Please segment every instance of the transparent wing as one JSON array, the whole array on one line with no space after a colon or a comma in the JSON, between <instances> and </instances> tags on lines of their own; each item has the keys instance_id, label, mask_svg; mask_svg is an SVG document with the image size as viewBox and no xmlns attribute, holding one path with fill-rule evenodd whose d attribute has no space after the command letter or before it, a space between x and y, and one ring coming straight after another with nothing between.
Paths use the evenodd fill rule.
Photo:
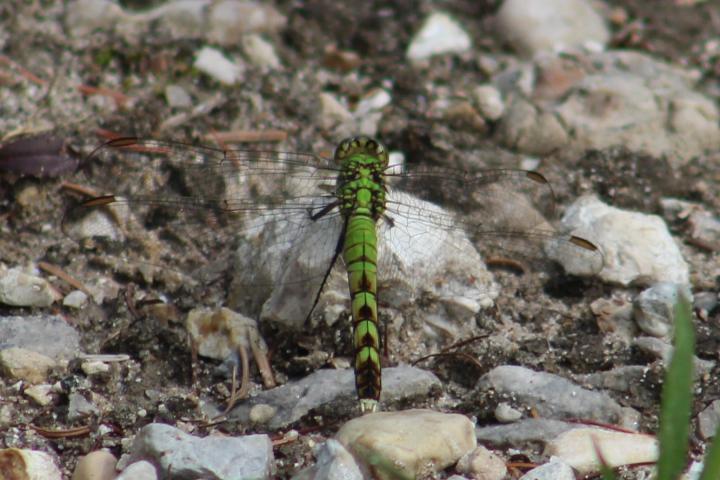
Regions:
<instances>
[{"instance_id":1,"label":"transparent wing","mask_svg":"<svg viewBox=\"0 0 720 480\"><path fill-rule=\"evenodd\" d=\"M269 264L277 264L276 260L260 253L291 247L302 240L310 227L331 233L325 236L318 236L306 258L306 278L296 278L297 283L321 283L323 276L329 265L328 252L333 253L337 245L336 227L339 217L333 193L338 170L328 161L315 155L274 151L230 150L145 139L121 138L102 145L89 156L85 168L99 185L98 196L80 203L69 210L64 221L64 229L72 238L107 237L125 244L143 247L146 263L189 271L217 258L219 252L230 247L234 238L253 248L247 250L249 268L266 271ZM275 282L282 268L277 265L269 278L262 280L260 273L252 273L250 283ZM265 264L257 265L258 258L265 258Z\"/></svg>"},{"instance_id":2,"label":"transparent wing","mask_svg":"<svg viewBox=\"0 0 720 480\"><path fill-rule=\"evenodd\" d=\"M542 267L549 261L562 257L577 266L572 273L594 274L602 270L603 256L599 249L590 241L556 229L551 223L555 215L556 205L554 194L549 182L538 172L508 169L497 169L472 172L462 172L439 168L389 175L390 183L405 191L412 192L441 204L453 206L460 215L433 208L413 197L405 197L395 201L391 192L387 208L390 224L400 226L413 225L413 236L420 245L422 235L437 237L443 231L463 231L474 241L480 250L489 256L502 256L520 260Z\"/></svg>"}]
</instances>

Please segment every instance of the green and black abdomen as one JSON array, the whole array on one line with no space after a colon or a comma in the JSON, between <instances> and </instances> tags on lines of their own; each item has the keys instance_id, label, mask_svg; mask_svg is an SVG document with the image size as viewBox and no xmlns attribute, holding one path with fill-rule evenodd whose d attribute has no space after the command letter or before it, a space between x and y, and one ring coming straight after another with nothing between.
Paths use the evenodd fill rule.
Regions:
<instances>
[{"instance_id":1,"label":"green and black abdomen","mask_svg":"<svg viewBox=\"0 0 720 480\"><path fill-rule=\"evenodd\" d=\"M343 258L347 269L354 329L355 369L356 387L362 412L376 410L381 391L380 335L378 325L377 294L377 241L376 224L385 211L386 190L383 173L387 167L388 161L387 152L381 144L366 137L355 137L341 142L335 153L335 159L343 164L338 189L338 197L341 203L340 208L346 223L343 245Z\"/></svg>"}]
</instances>

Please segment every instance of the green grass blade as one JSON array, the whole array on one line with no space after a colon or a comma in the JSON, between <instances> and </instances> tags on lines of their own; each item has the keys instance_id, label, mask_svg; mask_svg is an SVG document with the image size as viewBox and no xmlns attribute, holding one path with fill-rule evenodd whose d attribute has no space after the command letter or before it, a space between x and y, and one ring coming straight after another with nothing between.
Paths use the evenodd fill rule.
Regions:
<instances>
[{"instance_id":1,"label":"green grass blade","mask_svg":"<svg viewBox=\"0 0 720 480\"><path fill-rule=\"evenodd\" d=\"M602 480L617 480L614 474L614 473L613 469L608 466L604 464L601 464L600 471L602 476Z\"/></svg>"},{"instance_id":2,"label":"green grass blade","mask_svg":"<svg viewBox=\"0 0 720 480\"><path fill-rule=\"evenodd\" d=\"M706 452L704 460L704 465L700 480L714 480L720 478L720 428L718 428L716 432L713 440Z\"/></svg>"},{"instance_id":3,"label":"green grass blade","mask_svg":"<svg viewBox=\"0 0 720 480\"><path fill-rule=\"evenodd\" d=\"M675 333L674 352L666 373L662 392L659 435L660 446L657 480L677 480L685 467L687 454L692 400L693 376L694 332L691 317L692 313L689 301L680 293L675 309Z\"/></svg>"}]
</instances>

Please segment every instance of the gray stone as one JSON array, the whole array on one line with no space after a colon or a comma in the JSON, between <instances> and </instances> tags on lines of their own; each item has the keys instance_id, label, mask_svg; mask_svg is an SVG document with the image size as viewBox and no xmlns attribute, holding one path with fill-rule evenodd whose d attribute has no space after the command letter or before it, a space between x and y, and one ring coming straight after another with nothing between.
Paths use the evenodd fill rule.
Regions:
<instances>
[{"instance_id":1,"label":"gray stone","mask_svg":"<svg viewBox=\"0 0 720 480\"><path fill-rule=\"evenodd\" d=\"M616 423L623 417L623 408L605 393L587 390L559 376L542 372L537 372L520 366L501 366L493 369L481 378L478 385L481 394L493 391L502 399L511 400L514 404L533 409L542 417L559 419L570 418L592 419L603 422Z\"/></svg>"},{"instance_id":2,"label":"gray stone","mask_svg":"<svg viewBox=\"0 0 720 480\"><path fill-rule=\"evenodd\" d=\"M711 404L698 414L698 430L703 439L707 440L713 437L715 437L718 431L718 427L720 427L720 400L714 400Z\"/></svg>"},{"instance_id":3,"label":"gray stone","mask_svg":"<svg viewBox=\"0 0 720 480\"><path fill-rule=\"evenodd\" d=\"M672 345L661 339L654 337L649 337L646 336L635 339L634 344L643 351L654 356L662 361L667 366L671 360L674 349ZM694 374L696 377L710 372L715 367L715 362L711 360L700 359L699 357L693 355L695 371Z\"/></svg>"},{"instance_id":4,"label":"gray stone","mask_svg":"<svg viewBox=\"0 0 720 480\"><path fill-rule=\"evenodd\" d=\"M84 395L79 392L74 392L69 395L68 417L68 421L82 420L89 416L96 416L100 414L98 407L91 401L87 399Z\"/></svg>"},{"instance_id":5,"label":"gray stone","mask_svg":"<svg viewBox=\"0 0 720 480\"><path fill-rule=\"evenodd\" d=\"M512 46L518 52L530 57L541 51L556 51L591 45L602 48L608 42L610 34L602 17L595 11L590 3L584 0L545 0L541 2L522 0L504 0L497 17L500 33Z\"/></svg>"},{"instance_id":6,"label":"gray stone","mask_svg":"<svg viewBox=\"0 0 720 480\"><path fill-rule=\"evenodd\" d=\"M165 97L167 102L170 107L175 108L188 108L192 106L192 99L185 89L178 85L170 84L165 87Z\"/></svg>"},{"instance_id":7,"label":"gray stone","mask_svg":"<svg viewBox=\"0 0 720 480\"><path fill-rule=\"evenodd\" d=\"M27 317L15 316L0 317L0 350L16 347L34 351L56 360L68 360L74 358L79 352L79 335L61 316L48 315L44 316L39 315Z\"/></svg>"},{"instance_id":8,"label":"gray stone","mask_svg":"<svg viewBox=\"0 0 720 480\"><path fill-rule=\"evenodd\" d=\"M633 301L633 311L635 320L642 331L656 337L670 337L672 333L675 319L674 309L681 296L691 302L692 296L687 285L680 285L668 282L662 282L653 285L639 294Z\"/></svg>"},{"instance_id":9,"label":"gray stone","mask_svg":"<svg viewBox=\"0 0 720 480\"><path fill-rule=\"evenodd\" d=\"M153 463L159 472L173 471L173 479L184 480L194 480L198 478L253 478L262 479L271 478L274 460L271 441L267 435L249 435L237 437L221 436L200 438L188 434L176 428L163 424L149 424L140 430L133 443L130 456L121 462L125 466L140 460L147 460Z\"/></svg>"},{"instance_id":10,"label":"gray stone","mask_svg":"<svg viewBox=\"0 0 720 480\"><path fill-rule=\"evenodd\" d=\"M267 422L267 427L272 430L285 427L297 421L312 410L320 408L330 411L342 409L352 409L357 399L355 391L354 376L350 369L343 370L319 370L296 382L292 382L273 389L264 391L235 407L229 415L230 419L238 420L244 424L251 424L251 412L255 405L266 404L277 409L277 413ZM440 381L431 373L414 367L401 366L382 369L383 390L380 402L390 404L402 399L425 398L433 388L440 388Z\"/></svg>"},{"instance_id":11,"label":"gray stone","mask_svg":"<svg viewBox=\"0 0 720 480\"><path fill-rule=\"evenodd\" d=\"M554 438L561 433L574 428L578 428L578 424L570 423L559 420L545 419L534 419L530 418L521 420L507 425L499 425L476 427L476 436L479 442L499 447L517 447L521 445L544 443Z\"/></svg>"}]
</instances>

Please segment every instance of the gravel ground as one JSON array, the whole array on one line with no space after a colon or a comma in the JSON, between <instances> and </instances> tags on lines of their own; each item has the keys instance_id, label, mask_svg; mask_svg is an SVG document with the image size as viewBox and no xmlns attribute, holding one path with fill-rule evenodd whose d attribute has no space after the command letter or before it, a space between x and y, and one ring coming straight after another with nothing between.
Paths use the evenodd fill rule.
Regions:
<instances>
[{"instance_id":1,"label":"gravel ground","mask_svg":"<svg viewBox=\"0 0 720 480\"><path fill-rule=\"evenodd\" d=\"M705 117L714 130L684 137L683 127L659 120L668 142L644 145L643 132L617 133L613 146L582 139L579 127L557 136L538 112L551 111L569 90L562 89L577 70L545 64L549 89L528 98L537 115L521 127L509 120L510 96L503 96L504 114L495 115L478 100L477 86L522 84L523 60L499 34L496 18L501 1L394 2L271 2L251 6L261 20L249 15L231 25L200 26L153 1L156 10L137 11L141 2L123 2L121 6L99 2L9 2L0 7L0 137L5 145L27 136L61 140L66 150L32 141L39 151L28 156L45 169L25 163L19 173L15 152L0 152L0 263L9 269L21 266L50 281L52 301L44 306L0 306L1 317L59 317L79 335L73 341L42 329L37 343L67 345L69 359L81 353L128 355L105 363L109 369L88 374L85 358L57 364L38 383L54 386L47 404L28 398L25 384L6 372L0 379L0 446L48 451L68 477L82 454L103 447L120 457L139 428L154 421L172 424L196 435L268 433L273 440L277 477L286 479L314 462L311 446L333 435L344 422L355 416L354 403L327 406L290 424L300 435L287 441L288 426L273 429L236 422L210 423L206 404L226 404L232 386L218 361L194 356L185 330L185 314L193 308L231 305L233 234L227 228L196 224L165 227L167 211L128 227L130 244L109 240L77 240L67 233L67 210L90 190L103 193L135 188L127 174L133 165L87 161L92 149L115 135L134 135L218 146L246 140L251 147L330 154L339 140L353 133L373 134L412 165L460 168L538 168L552 183L557 201L556 221L578 196L593 192L613 207L662 216L689 267L689 283L695 296L698 357L709 362L718 360L720 267L717 227L720 208L720 163L716 112ZM602 388L620 405L637 410L640 431L656 432L663 365L656 353L624 338L622 318L643 288L662 280L623 282L567 275L547 263L513 260L489 265L500 290L493 306L478 313L469 328L451 327L449 338L427 337L421 320L390 328L388 365L407 363L455 343L453 354L435 356L418 364L438 376L443 387L424 398L400 398L388 409L423 407L468 415L482 425L495 425L499 396L487 395L477 380L497 366L520 365ZM631 49L677 68L691 82L692 102L716 105L720 94L720 8L717 1L628 1L593 2L609 27L608 50ZM276 325L262 323L258 330L269 350L270 365L279 384L299 381L320 367L348 366L351 336L347 320L289 335ZM411 62L406 52L427 16L439 9L453 16L472 42L467 50ZM720 397L717 367L710 363L697 382L693 418ZM234 63L220 73L208 73L195 61L204 47L213 47ZM641 377L622 377L632 385L620 390L607 387L607 377L631 366L645 366ZM81 308L68 307L61 299L80 286L95 296ZM463 206L456 192L434 192L431 198L449 210ZM506 462L543 462L539 449L528 448ZM248 385L253 396L264 390L262 373L253 364ZM88 413L71 401L79 391L96 407ZM195 195L212 185L193 186L189 177L179 181ZM204 278L191 285L188 279L199 265L205 265ZM591 52L578 57L602 71ZM575 121L558 108L563 129ZM622 472L625 478L641 478L632 467ZM704 437L695 430L695 457ZM682 117L697 132L700 119ZM674 207L667 202L676 198L692 203ZM595 108L616 108L596 99ZM38 428L66 433L44 435ZM539 138L526 133L538 125Z\"/></svg>"}]
</instances>

